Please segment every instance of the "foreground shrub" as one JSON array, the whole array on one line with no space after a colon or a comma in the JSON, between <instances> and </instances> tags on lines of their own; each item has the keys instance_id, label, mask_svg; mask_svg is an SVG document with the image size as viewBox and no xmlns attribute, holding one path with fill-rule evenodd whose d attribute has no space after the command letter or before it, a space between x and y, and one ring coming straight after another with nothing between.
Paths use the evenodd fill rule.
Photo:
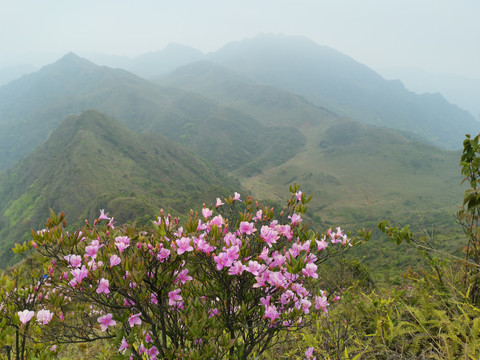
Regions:
<instances>
[{"instance_id":1,"label":"foreground shrub","mask_svg":"<svg viewBox=\"0 0 480 360\"><path fill-rule=\"evenodd\" d=\"M45 229L33 234L31 245L36 249L44 268L49 291L44 297L44 308L18 309L16 316L25 327L34 322L23 315L24 310L33 311L40 320L42 339L55 339L57 344L110 339L116 344L118 356L140 359L173 358L198 359L202 358L243 359L261 355L279 339L278 333L295 331L309 325L308 316L311 312L327 313L328 293L315 286L314 280L318 278L318 267L329 258L346 251L360 240L350 238L339 228L321 235L310 230L302 217L310 200L294 185L291 197L281 213L276 215L273 208L262 207L250 198L242 200L238 194L191 214L184 224L163 212L151 226L141 227L134 225L117 226L104 211L93 224L73 232L66 231L64 216L52 214ZM363 232L365 239L370 234Z\"/></svg>"}]
</instances>

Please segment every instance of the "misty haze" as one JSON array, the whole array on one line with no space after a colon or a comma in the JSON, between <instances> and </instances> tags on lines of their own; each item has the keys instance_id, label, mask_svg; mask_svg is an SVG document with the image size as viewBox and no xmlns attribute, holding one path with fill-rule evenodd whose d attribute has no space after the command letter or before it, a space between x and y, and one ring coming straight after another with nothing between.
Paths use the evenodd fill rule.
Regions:
<instances>
[{"instance_id":1,"label":"misty haze","mask_svg":"<svg viewBox=\"0 0 480 360\"><path fill-rule=\"evenodd\" d=\"M0 359L85 359L89 358L162 359L477 359L480 355L480 263L479 220L480 136L479 3L470 0L458 5L428 0L423 3L369 0L360 3L299 0L295 3L276 1L228 3L218 1L170 3L149 1L133 4L112 1L74 3L24 1L0 5L0 285Z\"/></svg>"}]
</instances>

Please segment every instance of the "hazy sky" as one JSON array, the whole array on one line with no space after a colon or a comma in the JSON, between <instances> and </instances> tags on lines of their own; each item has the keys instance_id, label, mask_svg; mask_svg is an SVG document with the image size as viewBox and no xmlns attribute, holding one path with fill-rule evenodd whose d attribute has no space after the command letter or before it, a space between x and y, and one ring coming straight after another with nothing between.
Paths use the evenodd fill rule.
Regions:
<instances>
[{"instance_id":1,"label":"hazy sky","mask_svg":"<svg viewBox=\"0 0 480 360\"><path fill-rule=\"evenodd\" d=\"M134 57L146 52L161 50L170 42L190 45L204 52L215 51L230 41L253 37L260 33L277 33L306 36L319 44L332 47L373 68L394 66L415 67L434 72L452 73L480 78L480 0L240 0L127 0L0 0L0 68L22 62L39 66L55 60L70 51L79 53L96 52Z\"/></svg>"}]
</instances>

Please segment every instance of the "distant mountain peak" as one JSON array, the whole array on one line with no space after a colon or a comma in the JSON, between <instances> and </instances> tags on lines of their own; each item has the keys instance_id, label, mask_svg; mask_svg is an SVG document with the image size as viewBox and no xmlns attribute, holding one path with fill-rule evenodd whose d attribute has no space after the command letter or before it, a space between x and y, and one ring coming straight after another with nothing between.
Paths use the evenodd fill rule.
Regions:
<instances>
[{"instance_id":1,"label":"distant mountain peak","mask_svg":"<svg viewBox=\"0 0 480 360\"><path fill-rule=\"evenodd\" d=\"M55 62L51 64L45 66L44 68L56 68L67 69L71 68L92 69L99 67L87 59L83 58L72 52L69 52Z\"/></svg>"}]
</instances>

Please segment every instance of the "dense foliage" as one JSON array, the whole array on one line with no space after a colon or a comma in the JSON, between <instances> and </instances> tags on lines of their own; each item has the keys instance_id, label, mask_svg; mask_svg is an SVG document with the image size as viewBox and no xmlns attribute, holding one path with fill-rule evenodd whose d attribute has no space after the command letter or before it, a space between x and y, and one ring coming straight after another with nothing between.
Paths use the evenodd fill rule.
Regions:
<instances>
[{"instance_id":1,"label":"dense foliage","mask_svg":"<svg viewBox=\"0 0 480 360\"><path fill-rule=\"evenodd\" d=\"M302 218L310 199L293 186L292 195L283 211L276 215L273 208L263 207L249 198L242 201L239 194L216 202L212 209L205 207L198 213L193 213L182 227L177 219L163 213L151 226L116 226L104 212L94 223L74 232L65 231L64 214L51 216L45 229L34 233L30 245L36 249L37 260L43 264L45 275L28 278L32 286L13 284L5 292L2 302L10 305L2 310L9 314L6 324L5 346L19 358L45 349L34 346L36 342L60 344L110 339L117 344L120 357L143 358L194 358L243 359L261 355L280 339L278 334L293 332L308 326L313 318L312 313L326 314L330 295L316 285L318 267L328 259L350 249L358 240L349 237L338 228L321 235L308 229ZM26 244L15 249L19 253L28 248ZM13 302L8 299L18 296L22 301Z\"/></svg>"}]
</instances>

